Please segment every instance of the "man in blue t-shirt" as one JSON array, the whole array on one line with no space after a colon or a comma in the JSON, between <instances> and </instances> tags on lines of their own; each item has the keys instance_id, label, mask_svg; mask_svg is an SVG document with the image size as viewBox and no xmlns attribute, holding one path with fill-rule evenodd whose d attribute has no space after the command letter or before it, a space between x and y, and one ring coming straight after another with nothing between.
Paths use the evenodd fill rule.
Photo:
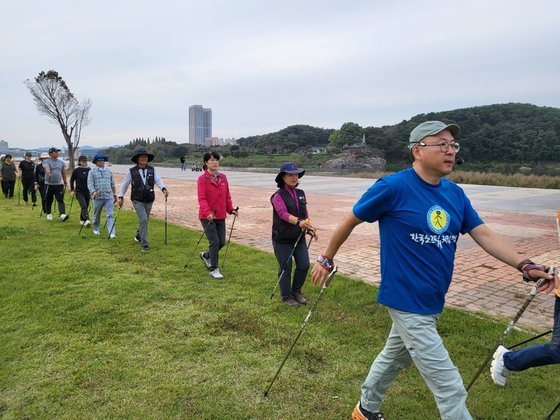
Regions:
<instances>
[{"instance_id":1,"label":"man in blue t-shirt","mask_svg":"<svg viewBox=\"0 0 560 420\"><path fill-rule=\"evenodd\" d=\"M410 134L409 147L413 161L412 168L379 179L359 200L338 225L324 252L313 267L312 278L314 283L323 283L332 267L335 254L356 226L363 222L379 222L380 242L381 282L377 301L386 306L393 322L385 347L376 358L362 387L362 396L352 414L354 420L383 419L380 408L387 390L400 371L414 363L432 392L442 419L472 419L466 407L467 393L457 369L452 362L436 327L452 277L455 253L459 235L467 233L490 255L522 271L525 278L534 281L543 276L547 281L538 291L551 291L554 286L553 276L546 273L547 267L524 259L507 243L485 225L460 187L444 177L452 172L459 146L454 137L459 131L459 126L438 121L427 121L417 126Z\"/></svg>"}]
</instances>

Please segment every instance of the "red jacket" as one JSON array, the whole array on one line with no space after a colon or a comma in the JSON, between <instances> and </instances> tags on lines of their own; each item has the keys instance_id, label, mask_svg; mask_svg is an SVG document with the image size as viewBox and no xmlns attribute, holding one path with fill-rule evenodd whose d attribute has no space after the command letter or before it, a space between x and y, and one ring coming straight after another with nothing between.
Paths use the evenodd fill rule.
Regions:
<instances>
[{"instance_id":1,"label":"red jacket","mask_svg":"<svg viewBox=\"0 0 560 420\"><path fill-rule=\"evenodd\" d=\"M199 207L199 219L204 220L215 211L214 219L226 219L226 213L230 214L234 209L232 203L227 178L223 173L217 172L217 182L212 179L212 175L206 170L199 177L197 183Z\"/></svg>"}]
</instances>

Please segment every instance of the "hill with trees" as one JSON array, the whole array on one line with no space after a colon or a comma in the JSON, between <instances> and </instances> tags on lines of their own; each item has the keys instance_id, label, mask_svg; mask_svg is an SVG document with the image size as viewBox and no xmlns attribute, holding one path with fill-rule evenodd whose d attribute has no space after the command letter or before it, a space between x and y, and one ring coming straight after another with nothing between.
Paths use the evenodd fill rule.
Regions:
<instances>
[{"instance_id":1,"label":"hill with trees","mask_svg":"<svg viewBox=\"0 0 560 420\"><path fill-rule=\"evenodd\" d=\"M311 156L311 147L326 147L328 151L321 159L317 156L305 163L311 167L337 155L345 146L361 142L364 137L367 149L364 153L370 156L377 156L386 160L388 169L395 170L410 164L407 146L410 131L419 123L428 120L439 120L449 123L457 123L462 129L456 140L461 144L460 155L469 163L461 169L506 172L514 172L521 167L533 167L532 173L545 173L538 169L560 162L560 109L529 104L507 103L420 114L394 125L362 127L354 122L346 122L338 129L319 128L306 125L294 125L273 133L240 138L237 145L228 145L215 148L227 159L227 166L268 166L275 156ZM178 144L161 137L153 140L135 139L125 147L106 150L113 162L128 162L133 151L140 146L146 147L158 157L158 161L178 160L181 155L187 155L187 159L199 159L206 148L186 143ZM249 158L249 163L242 161Z\"/></svg>"}]
</instances>

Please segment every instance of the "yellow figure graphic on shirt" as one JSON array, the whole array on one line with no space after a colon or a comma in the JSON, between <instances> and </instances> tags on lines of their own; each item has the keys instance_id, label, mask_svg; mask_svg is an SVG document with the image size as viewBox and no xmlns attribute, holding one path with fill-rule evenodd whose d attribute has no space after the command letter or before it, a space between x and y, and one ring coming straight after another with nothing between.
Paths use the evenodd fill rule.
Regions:
<instances>
[{"instance_id":1,"label":"yellow figure graphic on shirt","mask_svg":"<svg viewBox=\"0 0 560 420\"><path fill-rule=\"evenodd\" d=\"M449 213L439 205L434 205L428 210L427 215L427 219L429 229L438 235L446 231L449 225L450 220Z\"/></svg>"}]
</instances>

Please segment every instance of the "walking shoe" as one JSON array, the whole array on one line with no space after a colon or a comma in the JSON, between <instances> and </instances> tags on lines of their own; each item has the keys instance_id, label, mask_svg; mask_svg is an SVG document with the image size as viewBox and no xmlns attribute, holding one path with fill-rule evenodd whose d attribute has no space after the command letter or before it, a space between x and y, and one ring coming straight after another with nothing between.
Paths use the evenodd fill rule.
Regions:
<instances>
[{"instance_id":1,"label":"walking shoe","mask_svg":"<svg viewBox=\"0 0 560 420\"><path fill-rule=\"evenodd\" d=\"M355 407L352 413L352 419L355 420L384 420L384 416L381 412L373 413L365 409L361 406L361 402L358 402L358 403Z\"/></svg>"},{"instance_id":2,"label":"walking shoe","mask_svg":"<svg viewBox=\"0 0 560 420\"><path fill-rule=\"evenodd\" d=\"M114 233L113 232L110 236L110 239L112 239L116 238L116 234Z\"/></svg>"},{"instance_id":3,"label":"walking shoe","mask_svg":"<svg viewBox=\"0 0 560 420\"><path fill-rule=\"evenodd\" d=\"M218 268L213 269L215 270L210 271L209 275L214 278L217 279L222 279L225 277L220 273Z\"/></svg>"},{"instance_id":4,"label":"walking shoe","mask_svg":"<svg viewBox=\"0 0 560 420\"><path fill-rule=\"evenodd\" d=\"M297 302L298 303L304 305L308 303L307 299L304 296L301 292L301 290L293 290L292 292L292 296Z\"/></svg>"},{"instance_id":5,"label":"walking shoe","mask_svg":"<svg viewBox=\"0 0 560 420\"><path fill-rule=\"evenodd\" d=\"M88 220L87 219L84 223L84 227L85 225L86 227L90 225L92 223Z\"/></svg>"},{"instance_id":6,"label":"walking shoe","mask_svg":"<svg viewBox=\"0 0 560 420\"><path fill-rule=\"evenodd\" d=\"M500 345L494 353L493 358L490 369L491 377L494 383L501 386L505 386L506 381L511 371L506 367L503 360L504 354L511 351L504 347L505 346Z\"/></svg>"},{"instance_id":7,"label":"walking shoe","mask_svg":"<svg viewBox=\"0 0 560 420\"><path fill-rule=\"evenodd\" d=\"M96 235L100 235L100 231L97 230L93 230L93 234Z\"/></svg>"},{"instance_id":8,"label":"walking shoe","mask_svg":"<svg viewBox=\"0 0 560 420\"><path fill-rule=\"evenodd\" d=\"M80 225L84 225L85 221L82 221L81 219L80 224Z\"/></svg>"},{"instance_id":9,"label":"walking shoe","mask_svg":"<svg viewBox=\"0 0 560 420\"><path fill-rule=\"evenodd\" d=\"M141 251L144 252L148 252L149 250L149 246L147 245L143 246L142 245Z\"/></svg>"},{"instance_id":10,"label":"walking shoe","mask_svg":"<svg viewBox=\"0 0 560 420\"><path fill-rule=\"evenodd\" d=\"M203 252L202 251L199 255L199 256L203 261L206 267L206 268L210 270L212 267L209 257L205 257L205 253Z\"/></svg>"},{"instance_id":11,"label":"walking shoe","mask_svg":"<svg viewBox=\"0 0 560 420\"><path fill-rule=\"evenodd\" d=\"M69 215L67 215L63 213L63 214L60 215L60 219L62 222L67 221L69 217L67 216Z\"/></svg>"},{"instance_id":12,"label":"walking shoe","mask_svg":"<svg viewBox=\"0 0 560 420\"><path fill-rule=\"evenodd\" d=\"M292 297L288 297L287 299L283 299L283 303L291 307L298 307L301 305Z\"/></svg>"},{"instance_id":13,"label":"walking shoe","mask_svg":"<svg viewBox=\"0 0 560 420\"><path fill-rule=\"evenodd\" d=\"M52 221L53 219L52 214L47 214L46 218L48 218L46 219Z\"/></svg>"},{"instance_id":14,"label":"walking shoe","mask_svg":"<svg viewBox=\"0 0 560 420\"><path fill-rule=\"evenodd\" d=\"M28 201L24 201L24 205L27 206L29 204Z\"/></svg>"},{"instance_id":15,"label":"walking shoe","mask_svg":"<svg viewBox=\"0 0 560 420\"><path fill-rule=\"evenodd\" d=\"M32 204L32 207L36 207L37 205L34 201Z\"/></svg>"},{"instance_id":16,"label":"walking shoe","mask_svg":"<svg viewBox=\"0 0 560 420\"><path fill-rule=\"evenodd\" d=\"M140 238L138 234L137 233L134 237L135 242L140 243Z\"/></svg>"}]
</instances>

